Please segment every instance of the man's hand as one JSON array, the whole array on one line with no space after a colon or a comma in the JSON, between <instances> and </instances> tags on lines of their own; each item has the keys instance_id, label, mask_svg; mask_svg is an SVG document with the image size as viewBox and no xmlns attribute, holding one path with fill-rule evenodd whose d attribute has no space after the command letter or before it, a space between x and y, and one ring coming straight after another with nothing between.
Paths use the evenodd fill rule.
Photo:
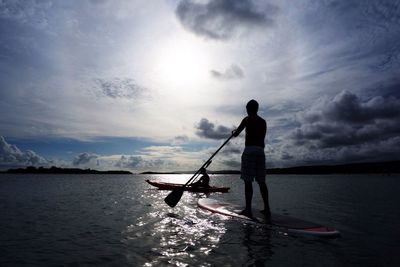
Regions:
<instances>
[{"instance_id":1,"label":"man's hand","mask_svg":"<svg viewBox=\"0 0 400 267\"><path fill-rule=\"evenodd\" d=\"M232 136L236 137L238 135L235 135L236 131L236 129L232 130L231 134L232 132Z\"/></svg>"}]
</instances>

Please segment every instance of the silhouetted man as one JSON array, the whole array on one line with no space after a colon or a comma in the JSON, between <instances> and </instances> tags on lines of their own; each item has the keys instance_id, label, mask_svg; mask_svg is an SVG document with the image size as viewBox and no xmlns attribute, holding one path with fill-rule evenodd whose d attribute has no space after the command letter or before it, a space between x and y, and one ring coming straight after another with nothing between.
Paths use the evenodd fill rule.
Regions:
<instances>
[{"instance_id":1,"label":"silhouetted man","mask_svg":"<svg viewBox=\"0 0 400 267\"><path fill-rule=\"evenodd\" d=\"M240 213L246 216L252 217L252 209L251 207L253 191L252 183L254 179L258 182L261 194L264 201L264 210L262 210L268 220L271 216L268 197L268 190L265 181L265 161L264 146L265 148L264 140L266 135L267 127L266 121L264 119L257 115L259 104L254 100L250 100L246 106L248 116L244 118L238 128L231 133L236 137L245 129L245 148L242 155L241 168L241 179L243 179L245 184L245 188L246 208Z\"/></svg>"}]
</instances>

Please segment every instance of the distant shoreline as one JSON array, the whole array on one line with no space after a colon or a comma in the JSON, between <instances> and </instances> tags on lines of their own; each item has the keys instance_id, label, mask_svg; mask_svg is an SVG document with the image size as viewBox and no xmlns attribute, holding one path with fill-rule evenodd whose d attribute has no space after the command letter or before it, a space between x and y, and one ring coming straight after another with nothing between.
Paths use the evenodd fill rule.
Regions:
<instances>
[{"instance_id":1,"label":"distant shoreline","mask_svg":"<svg viewBox=\"0 0 400 267\"><path fill-rule=\"evenodd\" d=\"M300 166L295 167L283 168L274 168L266 169L266 174L307 174L311 175L324 174L372 174L376 173L379 174L383 174L400 173L400 161L390 161L386 162L378 162L356 163L351 164L331 165ZM209 170L208 173L211 174L240 174L240 170L227 170L215 171ZM143 172L140 174L181 174L194 173L195 171L191 172Z\"/></svg>"},{"instance_id":2,"label":"distant shoreline","mask_svg":"<svg viewBox=\"0 0 400 267\"><path fill-rule=\"evenodd\" d=\"M400 161L389 161L385 162L375 162L359 163L335 165L298 166L297 167L281 168L274 168L266 169L266 174L298 174L300 175L305 174L309 175L328 174L391 174L400 173ZM10 169L6 171L0 172L4 174L16 173L29 174L135 174L129 171L117 170L100 171L92 169L66 168L51 167L51 168L38 167L38 168L30 166L31 167L24 168ZM192 174L196 171L179 171L163 172L146 171L137 174L160 174L158 175L167 174ZM222 170L216 171L208 170L208 174L240 174L240 170Z\"/></svg>"},{"instance_id":3,"label":"distant shoreline","mask_svg":"<svg viewBox=\"0 0 400 267\"><path fill-rule=\"evenodd\" d=\"M275 168L267 169L267 174L375 174L383 174L400 173L400 161L388 161L386 162L377 162L355 163L350 164L330 165L304 166L293 167L287 168Z\"/></svg>"},{"instance_id":4,"label":"distant shoreline","mask_svg":"<svg viewBox=\"0 0 400 267\"><path fill-rule=\"evenodd\" d=\"M133 174L132 172L128 171L118 170L114 170L102 171L91 169L67 168L62 168L54 167L48 168L40 167L38 168L30 166L26 168L24 168L10 169L6 171L0 173L4 173L11 174L9 173L22 174Z\"/></svg>"}]
</instances>

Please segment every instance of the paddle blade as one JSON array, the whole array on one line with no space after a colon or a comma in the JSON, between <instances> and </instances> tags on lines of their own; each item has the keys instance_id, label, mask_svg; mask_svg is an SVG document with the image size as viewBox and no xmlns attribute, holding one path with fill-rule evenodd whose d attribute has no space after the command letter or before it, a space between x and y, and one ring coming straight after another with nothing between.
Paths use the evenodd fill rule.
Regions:
<instances>
[{"instance_id":1,"label":"paddle blade","mask_svg":"<svg viewBox=\"0 0 400 267\"><path fill-rule=\"evenodd\" d=\"M163 200L171 207L175 207L180 200L183 194L184 190L183 188L179 188L174 190Z\"/></svg>"}]
</instances>

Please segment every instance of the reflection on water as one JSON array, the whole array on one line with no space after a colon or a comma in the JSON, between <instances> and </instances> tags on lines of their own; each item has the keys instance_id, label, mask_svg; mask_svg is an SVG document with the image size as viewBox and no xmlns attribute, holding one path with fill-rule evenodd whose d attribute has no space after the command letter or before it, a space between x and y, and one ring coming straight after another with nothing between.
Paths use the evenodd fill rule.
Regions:
<instances>
[{"instance_id":1,"label":"reflection on water","mask_svg":"<svg viewBox=\"0 0 400 267\"><path fill-rule=\"evenodd\" d=\"M168 192L156 191L146 197L150 204L148 213L136 219L135 224L129 225L123 234L129 251L133 254L128 256L132 261L137 263L136 247L150 255L144 258L143 266L150 266L168 265L183 266L208 266L204 259L218 244L222 235L226 232L225 221L216 222L212 220L202 211L198 209L196 202L198 197L205 196L202 194L185 194L182 198L178 206L172 209L167 206L163 200ZM153 260L148 261L149 258Z\"/></svg>"},{"instance_id":2,"label":"reflection on water","mask_svg":"<svg viewBox=\"0 0 400 267\"><path fill-rule=\"evenodd\" d=\"M242 241L243 246L247 249L247 257L248 261L245 265L264 266L266 261L270 259L273 253L271 245L271 230L262 231L262 229L258 229L253 226L249 225L244 225L243 230L244 234L243 243Z\"/></svg>"},{"instance_id":3,"label":"reflection on water","mask_svg":"<svg viewBox=\"0 0 400 267\"><path fill-rule=\"evenodd\" d=\"M272 261L276 252L278 260L283 256L279 253L285 250L294 239L278 229L272 229L267 226L243 221L212 213L201 209L197 207L197 199L209 196L201 193L193 193L185 192L181 200L175 208L168 207L163 200L170 191L155 190L149 186L141 196L141 202L147 208L122 232L122 239L127 248L127 259L130 264L145 266L226 266L267 266L267 262ZM242 201L240 191L236 190L235 195L229 194L212 194L211 197L232 199L237 203ZM173 182L182 182L183 176L168 176L161 179ZM254 202L255 206L261 203L255 196ZM214 184L219 182L214 180Z\"/></svg>"},{"instance_id":4,"label":"reflection on water","mask_svg":"<svg viewBox=\"0 0 400 267\"><path fill-rule=\"evenodd\" d=\"M209 196L201 193L193 193L185 192L181 200L175 208L170 208L165 204L164 199L169 192L149 188L142 196L147 210L123 231L123 241L127 246L128 261L136 265L151 266L169 265L176 266L235 266L239 265L252 266L265 266L266 262L271 259L273 252L271 242L271 236L284 237L284 234L271 230L266 226L245 222L209 212L197 207L197 199ZM179 182L179 177L168 177L170 181ZM222 197L227 194L212 194L211 197ZM139 250L141 254L137 255Z\"/></svg>"}]
</instances>

